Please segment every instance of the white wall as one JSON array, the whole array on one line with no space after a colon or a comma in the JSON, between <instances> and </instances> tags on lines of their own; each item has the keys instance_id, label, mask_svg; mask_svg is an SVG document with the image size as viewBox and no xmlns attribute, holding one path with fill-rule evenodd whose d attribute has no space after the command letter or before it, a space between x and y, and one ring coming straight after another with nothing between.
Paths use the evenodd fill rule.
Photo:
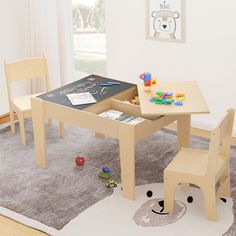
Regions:
<instances>
[{"instance_id":1,"label":"white wall","mask_svg":"<svg viewBox=\"0 0 236 236\"><path fill-rule=\"evenodd\" d=\"M0 0L0 27L1 31L0 38L0 116L8 112L9 111L7 94L4 67L3 63L5 59L7 61L14 60L19 58L28 57L30 54L29 19L29 0ZM23 94L29 92L29 83L17 83L14 87L14 91L16 95Z\"/></svg>"},{"instance_id":2,"label":"white wall","mask_svg":"<svg viewBox=\"0 0 236 236\"><path fill-rule=\"evenodd\" d=\"M235 11L236 7L236 0L229 0L226 2L211 0L186 0L186 43L182 44L168 43L146 40L145 23L146 25L146 4L147 0L131 0L127 1L123 0L108 0L106 3L107 39L108 69L108 76L123 80L130 81L135 83L139 74L146 71L150 71L161 81L197 80L203 92L210 109L211 115L203 115L193 116L193 126L210 129L215 125L227 108L232 107L236 108L236 31L235 27L236 17ZM235 135L236 133L236 123L235 125Z\"/></svg>"}]
</instances>

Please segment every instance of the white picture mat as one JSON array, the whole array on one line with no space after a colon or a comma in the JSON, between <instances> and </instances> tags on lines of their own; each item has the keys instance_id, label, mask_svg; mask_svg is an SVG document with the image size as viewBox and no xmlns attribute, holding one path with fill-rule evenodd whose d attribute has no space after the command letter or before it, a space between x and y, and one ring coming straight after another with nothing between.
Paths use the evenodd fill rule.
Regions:
<instances>
[{"instance_id":1,"label":"white picture mat","mask_svg":"<svg viewBox=\"0 0 236 236\"><path fill-rule=\"evenodd\" d=\"M153 37L155 32L153 26L153 21L152 12L155 11L159 11L164 9L160 9L160 4L163 3L163 0L147 0L147 31L146 29L147 36L146 34L147 39L151 39L156 40L171 42L177 42L181 43L185 42L185 0L165 0L166 4L171 6L170 7L169 11L175 12L175 11L179 12L180 16L176 21L176 28L175 35L176 39L172 39L158 38Z\"/></svg>"}]
</instances>

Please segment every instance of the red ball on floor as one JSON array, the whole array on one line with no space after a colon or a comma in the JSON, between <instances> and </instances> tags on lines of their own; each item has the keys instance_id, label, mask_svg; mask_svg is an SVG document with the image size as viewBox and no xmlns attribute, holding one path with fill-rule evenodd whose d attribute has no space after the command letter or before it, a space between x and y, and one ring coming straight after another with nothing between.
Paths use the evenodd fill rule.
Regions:
<instances>
[{"instance_id":1,"label":"red ball on floor","mask_svg":"<svg viewBox=\"0 0 236 236\"><path fill-rule=\"evenodd\" d=\"M83 166L85 163L85 158L83 157L78 156L80 157L76 157L75 162L77 166Z\"/></svg>"}]
</instances>

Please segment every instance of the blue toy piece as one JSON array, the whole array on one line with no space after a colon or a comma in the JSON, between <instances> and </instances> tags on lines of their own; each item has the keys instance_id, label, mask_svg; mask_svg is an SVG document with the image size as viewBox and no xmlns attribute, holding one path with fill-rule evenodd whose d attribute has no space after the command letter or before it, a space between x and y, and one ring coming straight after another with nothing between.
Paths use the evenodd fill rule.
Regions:
<instances>
[{"instance_id":1,"label":"blue toy piece","mask_svg":"<svg viewBox=\"0 0 236 236\"><path fill-rule=\"evenodd\" d=\"M175 101L175 106L182 106L183 104L183 102L178 102L180 101L176 102Z\"/></svg>"},{"instance_id":2,"label":"blue toy piece","mask_svg":"<svg viewBox=\"0 0 236 236\"><path fill-rule=\"evenodd\" d=\"M173 93L172 92L168 92L164 95L168 97L174 96L173 95Z\"/></svg>"},{"instance_id":3,"label":"blue toy piece","mask_svg":"<svg viewBox=\"0 0 236 236\"><path fill-rule=\"evenodd\" d=\"M152 77L151 73L147 72L142 74L138 77L141 79L145 81L151 81Z\"/></svg>"},{"instance_id":4,"label":"blue toy piece","mask_svg":"<svg viewBox=\"0 0 236 236\"><path fill-rule=\"evenodd\" d=\"M147 72L146 72L144 76L144 80L147 81L151 81L152 77L151 73Z\"/></svg>"},{"instance_id":5,"label":"blue toy piece","mask_svg":"<svg viewBox=\"0 0 236 236\"><path fill-rule=\"evenodd\" d=\"M155 102L155 98L150 98L149 101L153 103Z\"/></svg>"},{"instance_id":6,"label":"blue toy piece","mask_svg":"<svg viewBox=\"0 0 236 236\"><path fill-rule=\"evenodd\" d=\"M107 167L103 167L102 170L103 172L109 174L110 173L110 169Z\"/></svg>"}]
</instances>

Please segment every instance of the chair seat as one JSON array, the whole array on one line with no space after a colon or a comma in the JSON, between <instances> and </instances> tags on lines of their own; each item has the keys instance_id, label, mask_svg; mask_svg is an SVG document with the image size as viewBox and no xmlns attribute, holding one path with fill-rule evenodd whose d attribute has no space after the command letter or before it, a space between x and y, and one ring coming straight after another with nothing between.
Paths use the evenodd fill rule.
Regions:
<instances>
[{"instance_id":1,"label":"chair seat","mask_svg":"<svg viewBox=\"0 0 236 236\"><path fill-rule=\"evenodd\" d=\"M31 97L35 97L43 93L37 93L39 94L34 94L23 96L16 97L12 98L12 101L15 107L22 111L27 112L25 111L30 111L31 109Z\"/></svg>"},{"instance_id":2,"label":"chair seat","mask_svg":"<svg viewBox=\"0 0 236 236\"><path fill-rule=\"evenodd\" d=\"M189 175L196 175L200 176L201 175L205 175L207 172L208 152L208 151L194 149L186 148L182 148L177 155L168 166L165 170L168 171L177 173L176 172ZM216 177L220 176L225 167L227 163L225 159L224 159L222 155L218 155L217 161L216 172Z\"/></svg>"}]
</instances>

